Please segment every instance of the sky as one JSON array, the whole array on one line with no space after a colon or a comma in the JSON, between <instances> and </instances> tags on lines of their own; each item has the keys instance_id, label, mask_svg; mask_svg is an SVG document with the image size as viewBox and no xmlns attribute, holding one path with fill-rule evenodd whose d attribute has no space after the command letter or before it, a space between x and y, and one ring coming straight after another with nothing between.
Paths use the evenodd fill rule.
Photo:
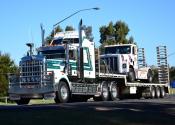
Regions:
<instances>
[{"instance_id":1,"label":"sky","mask_svg":"<svg viewBox=\"0 0 175 125\"><path fill-rule=\"evenodd\" d=\"M45 37L53 30L53 25L75 12L82 9L86 9L95 7L99 7L101 10L93 10L83 11L64 21L59 25L64 29L67 25L71 25L77 30L80 19L83 19L83 24L88 26L92 26L94 41L98 47L99 45L100 36L99 29L101 26L106 25L111 21L114 23L120 20L125 22L128 26L130 30L128 36L133 36L135 41L140 48L144 47L145 49L146 60L149 65L157 65L156 58L156 46L163 45L167 46L169 58L168 56L168 62L171 66L175 66L175 53L175 46L174 48L175 42L175 0L83 0L18 0L0 0L0 51L3 53L9 53L11 57L17 65L21 57L25 55L28 49L25 44L28 42L33 42L36 48L40 46L41 42L40 23L43 24L46 32Z\"/></svg>"}]
</instances>

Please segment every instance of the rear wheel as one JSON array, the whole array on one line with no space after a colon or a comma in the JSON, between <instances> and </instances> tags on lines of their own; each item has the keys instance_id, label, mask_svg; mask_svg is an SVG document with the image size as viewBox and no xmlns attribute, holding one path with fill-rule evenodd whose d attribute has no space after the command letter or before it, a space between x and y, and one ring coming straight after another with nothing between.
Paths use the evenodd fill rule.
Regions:
<instances>
[{"instance_id":1,"label":"rear wheel","mask_svg":"<svg viewBox=\"0 0 175 125\"><path fill-rule=\"evenodd\" d=\"M27 105L30 101L31 100L27 98L23 98L19 100L16 100L16 103L19 105Z\"/></svg>"},{"instance_id":2,"label":"rear wheel","mask_svg":"<svg viewBox=\"0 0 175 125\"><path fill-rule=\"evenodd\" d=\"M156 94L155 87L151 86L153 87L150 87L150 98L155 98Z\"/></svg>"},{"instance_id":3,"label":"rear wheel","mask_svg":"<svg viewBox=\"0 0 175 125\"><path fill-rule=\"evenodd\" d=\"M93 98L94 101L105 101L109 100L109 91L108 86L106 82L103 82L101 86L101 95L97 97L95 95Z\"/></svg>"},{"instance_id":4,"label":"rear wheel","mask_svg":"<svg viewBox=\"0 0 175 125\"><path fill-rule=\"evenodd\" d=\"M65 103L69 101L70 97L70 91L68 85L65 83L67 82L61 81L58 86L58 91L56 93L55 102L58 103Z\"/></svg>"},{"instance_id":5,"label":"rear wheel","mask_svg":"<svg viewBox=\"0 0 175 125\"><path fill-rule=\"evenodd\" d=\"M109 100L109 91L108 86L106 82L103 82L102 85L101 97L102 101L106 101Z\"/></svg>"},{"instance_id":6,"label":"rear wheel","mask_svg":"<svg viewBox=\"0 0 175 125\"><path fill-rule=\"evenodd\" d=\"M165 95L165 91L164 87L160 87L160 98L164 98Z\"/></svg>"},{"instance_id":7,"label":"rear wheel","mask_svg":"<svg viewBox=\"0 0 175 125\"><path fill-rule=\"evenodd\" d=\"M155 95L156 93L155 97L157 98L160 98L160 88L158 87L155 88Z\"/></svg>"},{"instance_id":8,"label":"rear wheel","mask_svg":"<svg viewBox=\"0 0 175 125\"><path fill-rule=\"evenodd\" d=\"M112 101L113 101L117 100L118 96L118 92L116 83L112 82L111 84L110 95Z\"/></svg>"},{"instance_id":9,"label":"rear wheel","mask_svg":"<svg viewBox=\"0 0 175 125\"><path fill-rule=\"evenodd\" d=\"M128 79L129 82L134 82L135 80L135 73L133 68L129 68Z\"/></svg>"}]
</instances>

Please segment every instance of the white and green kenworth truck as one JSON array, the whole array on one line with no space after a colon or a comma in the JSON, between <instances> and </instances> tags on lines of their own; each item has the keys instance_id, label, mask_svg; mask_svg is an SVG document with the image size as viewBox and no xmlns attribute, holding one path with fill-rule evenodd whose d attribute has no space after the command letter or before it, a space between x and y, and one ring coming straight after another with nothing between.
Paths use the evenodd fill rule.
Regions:
<instances>
[{"instance_id":1,"label":"white and green kenworth truck","mask_svg":"<svg viewBox=\"0 0 175 125\"><path fill-rule=\"evenodd\" d=\"M162 63L161 59L163 59L161 54L159 54L159 76L159 80L163 82L159 83L152 83L152 72L150 68L144 64L140 66L139 61L144 62L144 59L140 59L139 53L136 45L132 44L127 44L111 45L103 47L105 50L103 54L100 54L99 49L95 49L95 43L87 39L80 22L79 31L74 31L60 32L55 34L54 38L50 44L46 45L42 44L42 46L37 49L37 54L33 54L32 48L34 44L30 43L26 45L30 47L30 49L26 56L22 57L19 63L19 73L15 74L11 74L9 77L9 91L8 91L10 100L15 100L17 104L28 104L31 99L54 99L56 103L64 103L74 101L86 101L90 98L93 98L95 101L100 100L104 101L113 100L113 101L122 98L126 95L135 95L139 98L143 97L148 98L163 98L168 91L167 70L167 66ZM141 55L143 56L143 52Z\"/></svg>"}]
</instances>

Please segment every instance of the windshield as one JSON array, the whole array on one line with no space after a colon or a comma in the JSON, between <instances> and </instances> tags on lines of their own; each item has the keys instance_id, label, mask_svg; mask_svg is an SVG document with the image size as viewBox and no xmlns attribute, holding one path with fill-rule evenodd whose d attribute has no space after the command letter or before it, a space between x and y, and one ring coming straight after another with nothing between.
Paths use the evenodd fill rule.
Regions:
<instances>
[{"instance_id":1,"label":"windshield","mask_svg":"<svg viewBox=\"0 0 175 125\"><path fill-rule=\"evenodd\" d=\"M112 47L106 47L105 50L105 54L130 54L131 52L131 46L114 46Z\"/></svg>"},{"instance_id":2,"label":"windshield","mask_svg":"<svg viewBox=\"0 0 175 125\"><path fill-rule=\"evenodd\" d=\"M40 52L47 58L45 59L54 59L65 58L65 50L51 50L47 51L44 51Z\"/></svg>"},{"instance_id":3,"label":"windshield","mask_svg":"<svg viewBox=\"0 0 175 125\"><path fill-rule=\"evenodd\" d=\"M79 43L79 39L77 38L68 38L62 39L64 38L57 38L59 39L55 39L52 43L52 45L64 44L69 43Z\"/></svg>"}]
</instances>

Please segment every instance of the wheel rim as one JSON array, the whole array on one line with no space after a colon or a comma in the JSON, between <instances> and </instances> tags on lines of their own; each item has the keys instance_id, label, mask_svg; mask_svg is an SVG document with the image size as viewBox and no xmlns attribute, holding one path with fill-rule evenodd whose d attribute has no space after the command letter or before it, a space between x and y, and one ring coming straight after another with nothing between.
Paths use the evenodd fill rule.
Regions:
<instances>
[{"instance_id":1,"label":"wheel rim","mask_svg":"<svg viewBox=\"0 0 175 125\"><path fill-rule=\"evenodd\" d=\"M67 99L68 95L68 91L66 87L64 86L62 86L61 89L61 95L62 99L65 99L63 100Z\"/></svg>"},{"instance_id":2,"label":"wheel rim","mask_svg":"<svg viewBox=\"0 0 175 125\"><path fill-rule=\"evenodd\" d=\"M160 90L161 89L157 88L157 96L159 99L160 95Z\"/></svg>"},{"instance_id":3,"label":"wheel rim","mask_svg":"<svg viewBox=\"0 0 175 125\"><path fill-rule=\"evenodd\" d=\"M115 85L113 85L111 89L111 93L112 97L116 98L117 96L117 89Z\"/></svg>"},{"instance_id":4,"label":"wheel rim","mask_svg":"<svg viewBox=\"0 0 175 125\"><path fill-rule=\"evenodd\" d=\"M161 96L164 97L165 96L165 92L163 88L161 88Z\"/></svg>"},{"instance_id":5,"label":"wheel rim","mask_svg":"<svg viewBox=\"0 0 175 125\"><path fill-rule=\"evenodd\" d=\"M108 88L104 85L102 89L102 93L104 98L107 98L108 96Z\"/></svg>"},{"instance_id":6,"label":"wheel rim","mask_svg":"<svg viewBox=\"0 0 175 125\"><path fill-rule=\"evenodd\" d=\"M151 93L151 97L154 98L155 96L155 92L154 88L152 88Z\"/></svg>"}]
</instances>

